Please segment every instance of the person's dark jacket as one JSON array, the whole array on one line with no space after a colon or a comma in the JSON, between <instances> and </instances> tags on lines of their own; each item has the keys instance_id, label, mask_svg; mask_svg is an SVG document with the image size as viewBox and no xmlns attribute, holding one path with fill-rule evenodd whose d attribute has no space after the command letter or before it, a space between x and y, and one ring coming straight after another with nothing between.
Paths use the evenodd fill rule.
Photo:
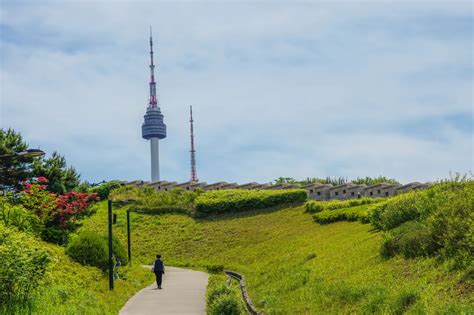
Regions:
<instances>
[{"instance_id":1,"label":"person's dark jacket","mask_svg":"<svg viewBox=\"0 0 474 315\"><path fill-rule=\"evenodd\" d=\"M154 270L153 268L154 273L164 273L165 270L163 261L159 260L155 260L154 265Z\"/></svg>"}]
</instances>

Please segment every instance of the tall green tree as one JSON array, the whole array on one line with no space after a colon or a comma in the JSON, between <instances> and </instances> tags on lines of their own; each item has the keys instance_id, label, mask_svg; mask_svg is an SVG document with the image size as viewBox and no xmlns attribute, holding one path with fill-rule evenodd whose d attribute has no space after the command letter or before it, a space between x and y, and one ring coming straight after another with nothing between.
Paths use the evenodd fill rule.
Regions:
<instances>
[{"instance_id":1,"label":"tall green tree","mask_svg":"<svg viewBox=\"0 0 474 315\"><path fill-rule=\"evenodd\" d=\"M47 178L49 182L47 187L49 191L60 194L70 191L77 187L80 183L80 176L72 166L67 166L65 157L54 151L50 158L43 158L33 161L33 174L36 178L42 176Z\"/></svg>"},{"instance_id":2,"label":"tall green tree","mask_svg":"<svg viewBox=\"0 0 474 315\"><path fill-rule=\"evenodd\" d=\"M13 188L17 189L21 188L20 181L28 180L31 176L31 164L35 158L22 156L14 156L10 157L0 157L0 188ZM28 144L23 139L20 133L16 132L12 129L5 130L0 128L0 156L8 155L23 151L28 148Z\"/></svg>"}]
</instances>

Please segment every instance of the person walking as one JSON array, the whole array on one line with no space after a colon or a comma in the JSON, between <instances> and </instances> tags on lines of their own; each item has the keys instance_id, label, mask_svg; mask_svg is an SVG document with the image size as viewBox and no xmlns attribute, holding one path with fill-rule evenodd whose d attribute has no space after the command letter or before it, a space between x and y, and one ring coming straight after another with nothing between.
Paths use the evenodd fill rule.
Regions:
<instances>
[{"instance_id":1,"label":"person walking","mask_svg":"<svg viewBox=\"0 0 474 315\"><path fill-rule=\"evenodd\" d=\"M153 265L153 272L154 272L156 277L156 281L158 289L162 289L161 284L162 286L162 277L165 272L165 269L163 261L161 259L161 255L156 255L156 259Z\"/></svg>"}]
</instances>

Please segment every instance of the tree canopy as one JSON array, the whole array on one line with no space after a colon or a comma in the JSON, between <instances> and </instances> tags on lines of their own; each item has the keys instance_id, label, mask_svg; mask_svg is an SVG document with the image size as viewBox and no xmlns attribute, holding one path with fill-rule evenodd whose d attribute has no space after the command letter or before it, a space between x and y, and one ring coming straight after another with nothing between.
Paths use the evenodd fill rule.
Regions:
<instances>
[{"instance_id":1,"label":"tree canopy","mask_svg":"<svg viewBox=\"0 0 474 315\"><path fill-rule=\"evenodd\" d=\"M0 159L0 188L6 188L21 189L21 182L31 180L36 177L46 177L48 181L47 189L52 192L62 194L73 189L79 185L79 180L80 176L73 167L67 165L65 157L54 151L50 158L46 158L42 157L36 158L21 156L4 157ZM12 129L5 130L0 128L0 155L8 155L23 151L28 149L28 145L23 139L20 133L16 132Z\"/></svg>"}]
</instances>

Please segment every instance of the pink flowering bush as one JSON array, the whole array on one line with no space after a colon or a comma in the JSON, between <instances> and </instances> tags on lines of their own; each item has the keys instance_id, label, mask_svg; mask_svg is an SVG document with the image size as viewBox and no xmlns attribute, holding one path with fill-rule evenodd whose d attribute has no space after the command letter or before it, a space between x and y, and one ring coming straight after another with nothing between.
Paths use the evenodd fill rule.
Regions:
<instances>
[{"instance_id":1,"label":"pink flowering bush","mask_svg":"<svg viewBox=\"0 0 474 315\"><path fill-rule=\"evenodd\" d=\"M33 213L40 219L43 224L41 235L44 240L56 243L63 244L67 242L69 233L75 230L78 226L78 220L91 212L89 210L92 203L98 199L97 194L93 194L74 192L68 192L61 195L57 195L48 191L46 186L48 181L45 177L39 177L35 182L22 182L24 188L21 203L25 209Z\"/></svg>"}]
</instances>

